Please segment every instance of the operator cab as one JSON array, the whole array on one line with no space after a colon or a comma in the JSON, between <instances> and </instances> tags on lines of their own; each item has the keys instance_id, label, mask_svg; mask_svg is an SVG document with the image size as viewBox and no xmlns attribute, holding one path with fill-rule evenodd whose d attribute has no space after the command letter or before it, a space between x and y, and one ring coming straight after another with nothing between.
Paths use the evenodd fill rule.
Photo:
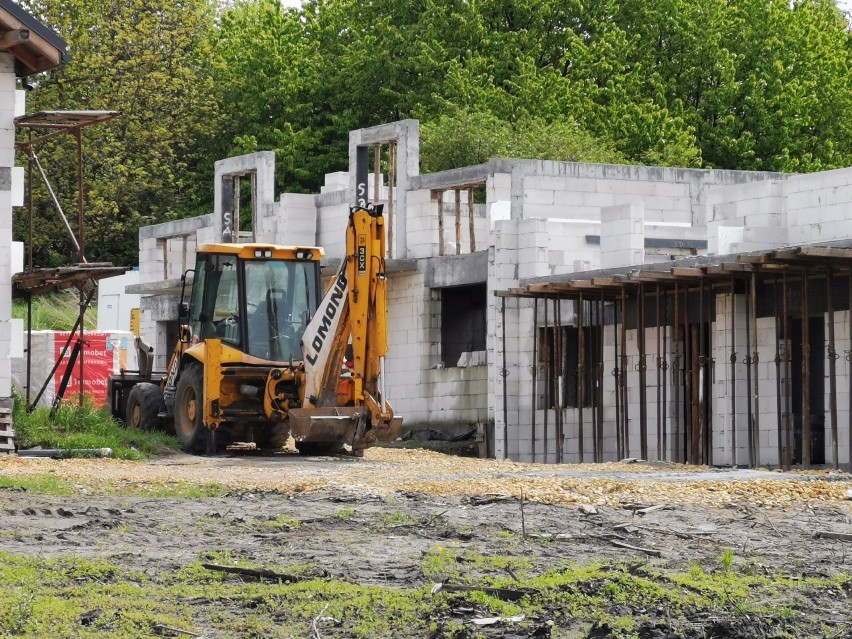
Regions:
<instances>
[{"instance_id":1,"label":"operator cab","mask_svg":"<svg viewBox=\"0 0 852 639\"><path fill-rule=\"evenodd\" d=\"M251 244L202 245L198 251L189 313L190 341L195 344L209 338L218 338L226 345L259 359L277 362L302 360L301 338L318 305L320 248L308 249Z\"/></svg>"}]
</instances>

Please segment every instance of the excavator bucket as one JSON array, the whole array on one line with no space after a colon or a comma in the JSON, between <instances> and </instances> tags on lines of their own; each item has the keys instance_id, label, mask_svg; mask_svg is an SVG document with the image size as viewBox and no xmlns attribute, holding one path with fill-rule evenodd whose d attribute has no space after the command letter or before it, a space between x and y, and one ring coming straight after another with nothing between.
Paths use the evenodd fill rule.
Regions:
<instances>
[{"instance_id":1,"label":"excavator bucket","mask_svg":"<svg viewBox=\"0 0 852 639\"><path fill-rule=\"evenodd\" d=\"M317 408L294 408L289 411L289 417L291 433L296 442L308 442L349 444L354 446L365 445L378 440L385 441L393 441L399 434L403 420L398 416L387 422L380 422L376 427L366 430L364 426L369 418L362 407L319 407Z\"/></svg>"}]
</instances>

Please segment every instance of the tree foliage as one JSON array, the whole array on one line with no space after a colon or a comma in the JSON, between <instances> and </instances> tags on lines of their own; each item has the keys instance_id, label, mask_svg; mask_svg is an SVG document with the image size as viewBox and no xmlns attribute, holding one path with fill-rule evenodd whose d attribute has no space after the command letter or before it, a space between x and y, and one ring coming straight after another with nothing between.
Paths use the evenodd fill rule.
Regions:
<instances>
[{"instance_id":1,"label":"tree foliage","mask_svg":"<svg viewBox=\"0 0 852 639\"><path fill-rule=\"evenodd\" d=\"M123 111L120 122L90 132L88 220L105 243L90 258L133 259L136 225L199 212L212 201L212 162L228 155L264 150L276 151L278 189L316 191L326 173L347 167L349 130L409 117L421 119L423 170L439 170L505 156L740 169L810 171L852 164L850 120L852 43L847 21L831 0L466 0L306 0L300 9L287 9L277 0L182 0L170 3L163 0L29 0L24 4L68 39L75 57L71 64L41 80L31 95L31 108L109 108ZM68 162L60 149L44 152L51 162ZM46 260L57 243L43 240Z\"/></svg>"},{"instance_id":2,"label":"tree foliage","mask_svg":"<svg viewBox=\"0 0 852 639\"><path fill-rule=\"evenodd\" d=\"M25 7L67 39L72 58L66 66L39 79L36 88L28 95L28 110L120 110L121 116L110 123L84 128L87 259L132 264L138 260L137 227L195 213L201 200L200 177L211 173L206 150L217 129L218 105L207 63L209 44L208 32L213 26L214 13L206 0L27 0ZM76 219L76 178L74 139L69 135L37 149L64 208ZM68 235L59 226L46 194L41 190L38 224L54 231L35 238L36 261L43 266L69 261ZM22 237L23 215L15 221Z\"/></svg>"}]
</instances>

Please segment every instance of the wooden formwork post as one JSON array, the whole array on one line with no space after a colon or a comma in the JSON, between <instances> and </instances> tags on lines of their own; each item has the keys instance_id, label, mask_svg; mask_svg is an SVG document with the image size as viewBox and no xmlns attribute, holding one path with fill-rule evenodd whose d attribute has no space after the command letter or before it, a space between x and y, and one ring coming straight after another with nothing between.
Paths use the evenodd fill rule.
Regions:
<instances>
[{"instance_id":1,"label":"wooden formwork post","mask_svg":"<svg viewBox=\"0 0 852 639\"><path fill-rule=\"evenodd\" d=\"M454 193L455 197L455 223L456 253L457 255L461 253L461 193L459 188L456 188Z\"/></svg>"},{"instance_id":2,"label":"wooden formwork post","mask_svg":"<svg viewBox=\"0 0 852 639\"><path fill-rule=\"evenodd\" d=\"M444 256L444 232L443 209L443 198L444 192L439 190L434 192L435 194L438 206L438 223L439 241L438 252L439 256Z\"/></svg>"}]
</instances>

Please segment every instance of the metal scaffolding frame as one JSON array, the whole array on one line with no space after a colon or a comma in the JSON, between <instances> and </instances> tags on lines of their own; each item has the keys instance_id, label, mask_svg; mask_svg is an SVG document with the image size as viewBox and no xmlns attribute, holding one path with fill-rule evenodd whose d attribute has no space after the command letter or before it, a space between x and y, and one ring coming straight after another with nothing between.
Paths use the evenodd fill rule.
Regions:
<instances>
[{"instance_id":1,"label":"metal scaffolding frame","mask_svg":"<svg viewBox=\"0 0 852 639\"><path fill-rule=\"evenodd\" d=\"M26 397L27 409L32 410L38 402L69 348L72 348L72 358L57 397L60 400L73 365L79 365L80 386L78 402L83 404L84 352L85 337L84 332L85 314L94 295L94 290L84 291L87 284L125 273L131 267L117 267L109 263L88 263L85 256L85 222L83 165L84 161L82 134L82 128L108 121L121 115L114 111L44 111L15 118L15 125L17 130L28 130L29 138L16 142L16 148L27 156L26 208L28 219L27 260L24 271L12 277L12 297L21 297L27 300ZM32 328L32 298L36 295L72 288L78 289L80 302L78 318L51 371L35 398L31 400ZM36 269L33 262L33 180L34 168L37 170L50 196L52 203L76 250L78 264L58 268ZM36 148L45 141L62 135L72 135L76 143L76 165L77 209L76 232L68 219L40 161ZM32 132L42 133L34 138ZM75 335L78 339L72 347Z\"/></svg>"}]
</instances>

